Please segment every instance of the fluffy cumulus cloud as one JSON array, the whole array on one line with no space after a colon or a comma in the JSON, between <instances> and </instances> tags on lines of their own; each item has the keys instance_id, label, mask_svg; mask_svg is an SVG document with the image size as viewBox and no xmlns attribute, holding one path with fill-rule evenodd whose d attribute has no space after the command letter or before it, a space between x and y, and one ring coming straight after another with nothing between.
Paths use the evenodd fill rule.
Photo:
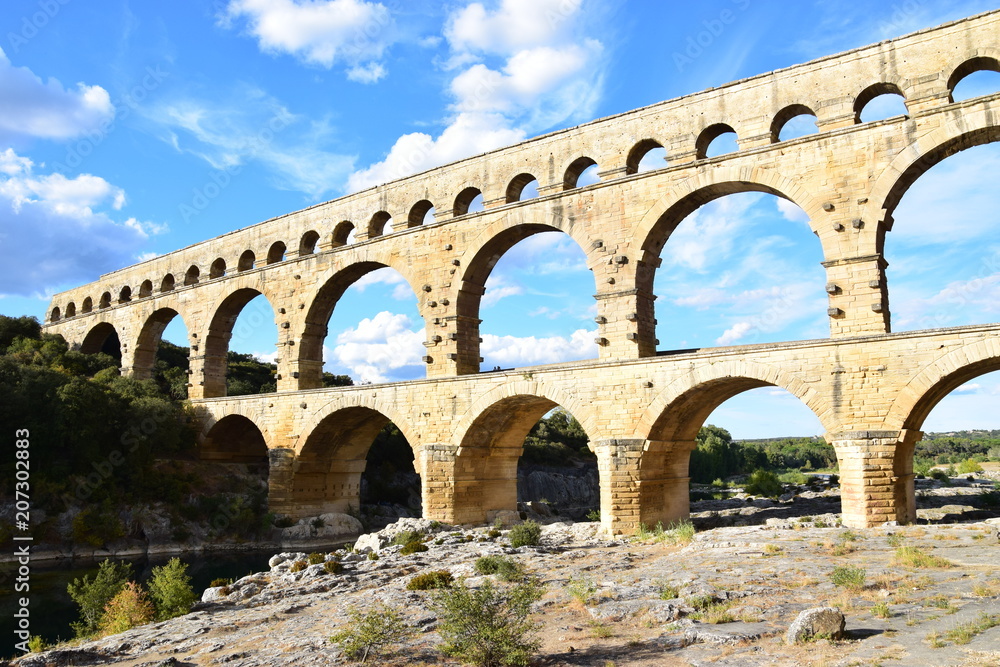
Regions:
<instances>
[{"instance_id":1,"label":"fluffy cumulus cloud","mask_svg":"<svg viewBox=\"0 0 1000 667\"><path fill-rule=\"evenodd\" d=\"M402 135L390 149L385 159L353 173L348 182L348 191L356 191L522 140L527 136L571 120L588 120L600 96L603 83L603 45L588 35L588 20L578 0L502 0L494 10L476 2L453 11L446 24L445 36L450 52L445 68L455 72L449 85L451 116L445 129L437 137L421 132Z\"/></svg>"},{"instance_id":2,"label":"fluffy cumulus cloud","mask_svg":"<svg viewBox=\"0 0 1000 667\"><path fill-rule=\"evenodd\" d=\"M3 93L0 97L0 141L8 141L20 137L32 137L48 139L68 139L96 129L113 117L114 109L107 91L99 86L79 83L73 88L66 89L57 79L42 80L26 67L14 67L4 52L0 48L0 89Z\"/></svg>"},{"instance_id":3,"label":"fluffy cumulus cloud","mask_svg":"<svg viewBox=\"0 0 1000 667\"><path fill-rule=\"evenodd\" d=\"M307 63L329 68L340 62L346 66L348 79L362 83L375 83L388 73L381 61L385 51L395 38L394 22L388 9L380 3L355 0L230 0L222 20L224 26L245 20L247 31L255 37L261 50L272 53L290 54Z\"/></svg>"},{"instance_id":4,"label":"fluffy cumulus cloud","mask_svg":"<svg viewBox=\"0 0 1000 667\"><path fill-rule=\"evenodd\" d=\"M0 230L0 293L27 296L43 294L67 283L94 280L100 273L133 263L149 235L164 231L162 226L129 218L119 223L105 209L119 211L125 204L125 192L101 178L86 173L70 179L59 173L37 175L32 161L7 148L0 156L0 211L5 222Z\"/></svg>"},{"instance_id":5,"label":"fluffy cumulus cloud","mask_svg":"<svg viewBox=\"0 0 1000 667\"><path fill-rule=\"evenodd\" d=\"M415 377L423 366L422 358L425 335L423 328L413 331L410 318L404 314L394 314L384 310L371 318L365 318L358 325L339 334L334 348L327 350L327 359L333 362L334 368L346 368L354 378L364 382L376 383Z\"/></svg>"},{"instance_id":6,"label":"fluffy cumulus cloud","mask_svg":"<svg viewBox=\"0 0 1000 667\"><path fill-rule=\"evenodd\" d=\"M498 336L489 334L484 335L481 350L485 367L500 366L506 368L597 358L597 346L594 340L596 332L583 329L578 329L569 336L533 337Z\"/></svg>"}]
</instances>

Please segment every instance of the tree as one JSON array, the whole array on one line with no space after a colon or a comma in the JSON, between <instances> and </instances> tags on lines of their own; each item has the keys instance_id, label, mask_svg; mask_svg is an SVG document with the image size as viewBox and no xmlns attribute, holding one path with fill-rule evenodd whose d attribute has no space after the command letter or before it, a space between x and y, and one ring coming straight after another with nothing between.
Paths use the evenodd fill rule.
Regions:
<instances>
[{"instance_id":1,"label":"tree","mask_svg":"<svg viewBox=\"0 0 1000 667\"><path fill-rule=\"evenodd\" d=\"M82 580L76 579L67 586L67 592L80 609L80 621L72 624L78 637L87 637L99 629L102 616L107 605L125 586L132 575L132 564L127 562L117 563L107 559L100 564L98 572L92 581L89 575L84 576Z\"/></svg>"},{"instance_id":2,"label":"tree","mask_svg":"<svg viewBox=\"0 0 1000 667\"><path fill-rule=\"evenodd\" d=\"M370 657L377 657L387 649L405 640L414 631L405 622L399 612L378 602L368 613L364 614L354 607L347 609L350 620L348 627L334 634L330 639L337 644L348 658L364 663Z\"/></svg>"},{"instance_id":3,"label":"tree","mask_svg":"<svg viewBox=\"0 0 1000 667\"><path fill-rule=\"evenodd\" d=\"M154 616L154 609L142 588L130 580L108 603L103 612L99 624L99 629L102 635L117 634L152 621Z\"/></svg>"},{"instance_id":4,"label":"tree","mask_svg":"<svg viewBox=\"0 0 1000 667\"><path fill-rule=\"evenodd\" d=\"M186 573L188 566L175 557L170 559L165 566L152 568L152 577L148 584L150 596L155 606L157 620L163 620L187 614L196 600L196 596L190 584L191 577Z\"/></svg>"}]
</instances>

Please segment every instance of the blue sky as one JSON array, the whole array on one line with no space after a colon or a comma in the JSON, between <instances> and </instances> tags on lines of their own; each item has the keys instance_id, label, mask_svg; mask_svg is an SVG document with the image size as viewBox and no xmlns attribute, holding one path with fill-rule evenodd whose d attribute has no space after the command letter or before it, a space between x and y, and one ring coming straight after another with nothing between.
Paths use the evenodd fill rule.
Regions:
<instances>
[{"instance_id":1,"label":"blue sky","mask_svg":"<svg viewBox=\"0 0 1000 667\"><path fill-rule=\"evenodd\" d=\"M991 2L926 0L874 3L825 0L786 3L734 0L682 4L601 0L499 0L449 3L347 0L227 0L163 3L91 0L7 0L0 15L0 313L43 316L49 295L130 263L388 180L536 135L993 9ZM743 194L718 200L685 219L667 246L655 285L661 349L827 337L820 250L799 209L769 195ZM886 245L894 331L997 321L1000 308L1000 243L996 234L1000 150L988 145L953 156L923 176L902 201ZM579 247L556 233L529 237L502 259L491 276L482 306L485 366L515 366L595 357L593 282ZM366 277L349 291L333 316L326 351L327 369L370 382L421 377L422 327L409 286L387 269ZM817 434L820 426L804 406L783 392L764 388L730 400L709 419L743 437ZM985 375L947 398L931 416L925 429L1000 428L1000 379ZM277 336L266 300L250 303L237 325L232 348L269 358ZM982 74L963 83L969 96L1000 90L1000 77ZM890 100L877 99L865 114L896 115ZM183 344L184 326L174 322L165 337Z\"/></svg>"}]
</instances>

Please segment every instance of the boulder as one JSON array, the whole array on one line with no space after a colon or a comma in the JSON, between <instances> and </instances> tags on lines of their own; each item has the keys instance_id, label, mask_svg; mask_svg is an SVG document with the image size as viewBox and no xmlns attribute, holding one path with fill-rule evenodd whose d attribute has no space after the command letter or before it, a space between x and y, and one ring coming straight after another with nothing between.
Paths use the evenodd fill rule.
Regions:
<instances>
[{"instance_id":1,"label":"boulder","mask_svg":"<svg viewBox=\"0 0 1000 667\"><path fill-rule=\"evenodd\" d=\"M785 636L786 644L796 644L817 637L827 637L831 639L840 639L844 636L845 620L844 616L838 609L831 607L823 607L809 609L802 611L789 627Z\"/></svg>"}]
</instances>

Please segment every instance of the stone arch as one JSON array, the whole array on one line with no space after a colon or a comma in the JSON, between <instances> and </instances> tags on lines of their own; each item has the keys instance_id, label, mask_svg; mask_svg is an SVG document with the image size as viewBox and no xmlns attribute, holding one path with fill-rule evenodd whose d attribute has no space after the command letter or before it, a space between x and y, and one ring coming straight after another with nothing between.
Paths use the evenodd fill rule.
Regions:
<instances>
[{"instance_id":1,"label":"stone arch","mask_svg":"<svg viewBox=\"0 0 1000 667\"><path fill-rule=\"evenodd\" d=\"M453 478L454 488L453 523L484 523L492 512L517 510L517 464L523 449L523 442L532 427L550 410L561 405L578 419L586 432L593 440L595 420L591 408L567 392L532 381L522 381L499 387L477 400L464 415L455 430L458 447L455 456Z\"/></svg>"},{"instance_id":2,"label":"stone arch","mask_svg":"<svg viewBox=\"0 0 1000 667\"><path fill-rule=\"evenodd\" d=\"M156 361L156 352L161 341L163 332L172 320L179 315L178 311L171 307L156 308L143 323L132 350L132 375L140 379L144 379L152 377ZM182 316L181 320L190 333L187 323Z\"/></svg>"},{"instance_id":3,"label":"stone arch","mask_svg":"<svg viewBox=\"0 0 1000 667\"><path fill-rule=\"evenodd\" d=\"M881 81L873 84L867 87L859 93L855 99L853 107L856 125L862 123L861 115L865 107L875 98L886 94L897 95L903 98L905 105L907 98L904 92L905 87L894 81Z\"/></svg>"},{"instance_id":4,"label":"stone arch","mask_svg":"<svg viewBox=\"0 0 1000 667\"><path fill-rule=\"evenodd\" d=\"M770 129L771 139L771 143L779 143L781 130L791 119L804 115L810 115L815 119L817 114L809 107L803 104L792 104L787 106L777 113L772 121Z\"/></svg>"},{"instance_id":5,"label":"stone arch","mask_svg":"<svg viewBox=\"0 0 1000 667\"><path fill-rule=\"evenodd\" d=\"M75 303L71 301L67 304L65 312L65 317L70 318L76 316L76 307Z\"/></svg>"},{"instance_id":6,"label":"stone arch","mask_svg":"<svg viewBox=\"0 0 1000 667\"><path fill-rule=\"evenodd\" d=\"M332 232L331 245L334 248L342 247L348 245L348 240L352 231L354 231L355 227L353 223L347 220L344 220L337 224Z\"/></svg>"},{"instance_id":7,"label":"stone arch","mask_svg":"<svg viewBox=\"0 0 1000 667\"><path fill-rule=\"evenodd\" d=\"M142 298L152 296L153 288L152 281L147 279L142 282L139 289L139 297Z\"/></svg>"},{"instance_id":8,"label":"stone arch","mask_svg":"<svg viewBox=\"0 0 1000 667\"><path fill-rule=\"evenodd\" d=\"M83 338L80 347L80 351L85 354L93 354L104 352L119 359L122 357L121 340L115 326L108 322L99 322L92 327Z\"/></svg>"},{"instance_id":9,"label":"stone arch","mask_svg":"<svg viewBox=\"0 0 1000 667\"><path fill-rule=\"evenodd\" d=\"M61 311L59 306L55 306L50 312L49 321L51 322L55 322L61 319Z\"/></svg>"},{"instance_id":10,"label":"stone arch","mask_svg":"<svg viewBox=\"0 0 1000 667\"><path fill-rule=\"evenodd\" d=\"M463 254L459 263L461 274L456 300L456 333L459 344L458 374L479 372L479 316L481 299L485 291L485 283L496 264L517 243L535 234L550 231L563 231L574 240L588 259L588 266L593 265L587 250L590 246L583 230L574 227L561 218L556 218L549 222L530 222L524 209L518 209L492 223L481 232ZM599 290L595 276L595 290Z\"/></svg>"},{"instance_id":11,"label":"stone arch","mask_svg":"<svg viewBox=\"0 0 1000 667\"><path fill-rule=\"evenodd\" d=\"M664 148L663 144L659 141L651 138L646 138L635 144L630 150L626 159L626 169L625 173L629 175L638 173L640 163L649 151L658 148ZM663 167L667 166L665 162Z\"/></svg>"},{"instance_id":12,"label":"stone arch","mask_svg":"<svg viewBox=\"0 0 1000 667\"><path fill-rule=\"evenodd\" d=\"M370 220L368 226L368 237L372 238L386 234L386 225L393 217L387 212L383 210L374 214Z\"/></svg>"},{"instance_id":13,"label":"stone arch","mask_svg":"<svg viewBox=\"0 0 1000 667\"><path fill-rule=\"evenodd\" d=\"M710 145L717 138L727 133L737 134L735 129L730 125L726 123L717 123L707 127L701 132L696 141L695 149L696 153L696 159L704 159L708 157L707 152Z\"/></svg>"},{"instance_id":14,"label":"stone arch","mask_svg":"<svg viewBox=\"0 0 1000 667\"><path fill-rule=\"evenodd\" d=\"M514 177L508 185L505 194L505 199L506 203L514 203L520 201L525 187L533 181L537 180L535 176L529 173L521 173Z\"/></svg>"},{"instance_id":15,"label":"stone arch","mask_svg":"<svg viewBox=\"0 0 1000 667\"><path fill-rule=\"evenodd\" d=\"M300 240L299 249L299 255L303 256L315 254L320 237L319 233L313 230L309 230L303 234Z\"/></svg>"},{"instance_id":16,"label":"stone arch","mask_svg":"<svg viewBox=\"0 0 1000 667\"><path fill-rule=\"evenodd\" d=\"M246 281L236 281L232 290L216 303L211 310L212 319L203 341L204 349L204 365L203 396L207 398L226 396L227 358L234 325L246 305L260 294L268 301L273 317L276 313L273 297L265 292L263 286L256 282Z\"/></svg>"},{"instance_id":17,"label":"stone arch","mask_svg":"<svg viewBox=\"0 0 1000 667\"><path fill-rule=\"evenodd\" d=\"M420 226L423 224L425 217L434 207L430 200L425 199L419 201L411 207L406 223L406 228L411 228Z\"/></svg>"},{"instance_id":18,"label":"stone arch","mask_svg":"<svg viewBox=\"0 0 1000 667\"><path fill-rule=\"evenodd\" d=\"M175 290L175 279L172 273L167 273L161 281L160 288L160 292L169 292Z\"/></svg>"},{"instance_id":19,"label":"stone arch","mask_svg":"<svg viewBox=\"0 0 1000 667\"><path fill-rule=\"evenodd\" d=\"M995 55L978 55L964 61L955 68L949 78L947 84L947 88L949 95L949 102L954 102L954 95L955 87L966 77L978 71L987 71L1000 72L1000 59Z\"/></svg>"},{"instance_id":20,"label":"stone arch","mask_svg":"<svg viewBox=\"0 0 1000 667\"><path fill-rule=\"evenodd\" d=\"M241 254L238 261L237 271L246 271L255 267L256 257L254 252L248 249Z\"/></svg>"},{"instance_id":21,"label":"stone arch","mask_svg":"<svg viewBox=\"0 0 1000 667\"><path fill-rule=\"evenodd\" d=\"M110 292L104 292L101 297L99 303L99 309L105 309L111 307L111 296Z\"/></svg>"},{"instance_id":22,"label":"stone arch","mask_svg":"<svg viewBox=\"0 0 1000 667\"><path fill-rule=\"evenodd\" d=\"M266 259L266 264L270 265L284 261L287 248L284 242L280 241L275 241L269 248Z\"/></svg>"},{"instance_id":23,"label":"stone arch","mask_svg":"<svg viewBox=\"0 0 1000 667\"><path fill-rule=\"evenodd\" d=\"M89 297L85 297L82 303L81 310L82 313L88 313L92 312L93 308L93 302L92 298L88 296Z\"/></svg>"},{"instance_id":24,"label":"stone arch","mask_svg":"<svg viewBox=\"0 0 1000 667\"><path fill-rule=\"evenodd\" d=\"M120 291L118 298L118 303L122 304L130 302L132 299L132 292L131 287L127 286L123 286Z\"/></svg>"},{"instance_id":25,"label":"stone arch","mask_svg":"<svg viewBox=\"0 0 1000 667\"><path fill-rule=\"evenodd\" d=\"M247 463L262 464L266 471L269 457L268 439L255 420L238 412L231 412L220 418L212 420L204 426L198 440L198 454L200 459L229 463Z\"/></svg>"},{"instance_id":26,"label":"stone arch","mask_svg":"<svg viewBox=\"0 0 1000 667\"><path fill-rule=\"evenodd\" d=\"M385 425L392 421L406 438L414 454L416 472L423 481L424 476L414 432L407 419L394 408L377 399L368 401L358 395L345 400L334 400L321 407L302 428L303 436L295 450L295 464L291 484L291 506L298 516L311 516L331 512L347 512L352 508L359 509L361 502L361 479L367 464L367 456L376 437Z\"/></svg>"},{"instance_id":27,"label":"stone arch","mask_svg":"<svg viewBox=\"0 0 1000 667\"><path fill-rule=\"evenodd\" d=\"M222 277L226 275L226 261L220 257L213 261L210 267L209 278L214 279Z\"/></svg>"},{"instance_id":28,"label":"stone arch","mask_svg":"<svg viewBox=\"0 0 1000 667\"><path fill-rule=\"evenodd\" d=\"M199 430L196 438L200 443L213 429L219 423L230 416L238 416L253 424L259 433L263 436L266 446L270 450L276 447L273 435L268 428L267 410L261 401L245 401L231 401L215 405L202 403L195 408L198 413Z\"/></svg>"},{"instance_id":29,"label":"stone arch","mask_svg":"<svg viewBox=\"0 0 1000 667\"><path fill-rule=\"evenodd\" d=\"M328 332L328 324L341 298L348 289L365 275L375 270L388 267L394 269L402 275L418 300L409 271L410 267L387 253L385 254L361 255L354 261L341 266L316 280L319 287L308 304L304 327L297 348L297 357L300 389L322 388L323 344Z\"/></svg>"},{"instance_id":30,"label":"stone arch","mask_svg":"<svg viewBox=\"0 0 1000 667\"><path fill-rule=\"evenodd\" d=\"M595 160L585 155L574 160L565 170L563 180L563 191L574 189L578 186L579 179L585 170L598 164Z\"/></svg>"},{"instance_id":31,"label":"stone arch","mask_svg":"<svg viewBox=\"0 0 1000 667\"><path fill-rule=\"evenodd\" d=\"M465 215L469 212L470 206L476 197L482 195L481 190L473 186L468 186L461 191L456 197L453 209L453 215L456 217Z\"/></svg>"},{"instance_id":32,"label":"stone arch","mask_svg":"<svg viewBox=\"0 0 1000 667\"><path fill-rule=\"evenodd\" d=\"M184 285L187 286L194 285L198 284L199 280L200 272L199 268L195 265L191 265L188 269L185 274Z\"/></svg>"}]
</instances>

